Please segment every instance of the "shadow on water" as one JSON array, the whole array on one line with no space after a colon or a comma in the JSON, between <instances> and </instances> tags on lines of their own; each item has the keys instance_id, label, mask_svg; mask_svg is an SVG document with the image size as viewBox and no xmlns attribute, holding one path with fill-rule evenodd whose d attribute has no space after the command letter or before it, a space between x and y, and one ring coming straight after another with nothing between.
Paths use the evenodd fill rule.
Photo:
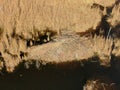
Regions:
<instances>
[{"instance_id":1,"label":"shadow on water","mask_svg":"<svg viewBox=\"0 0 120 90\"><path fill-rule=\"evenodd\" d=\"M56 66L54 65L49 65L45 66L44 68L44 66L40 69L42 70L36 70L38 69L34 68L33 67L27 70L28 69L23 68L23 66L22 66L15 71L15 72L10 74L6 73L2 73L4 74L0 76L0 89L3 90L82 90L81 83L84 80L80 80L83 78L81 78L82 76L79 69L79 66L78 66L73 70L67 69L69 68L63 69L56 69Z\"/></svg>"},{"instance_id":2,"label":"shadow on water","mask_svg":"<svg viewBox=\"0 0 120 90\"><path fill-rule=\"evenodd\" d=\"M0 89L3 90L83 90L83 87L87 79L88 79L96 73L102 73L107 75L107 73L109 77L110 76L109 74L111 73L110 68L108 68L100 66L100 64L97 59L99 59L100 58L95 58L95 60L91 61L92 59L91 60L87 60L83 62L82 63L77 61L71 62L62 63L58 65L54 64L48 64L45 66L40 66L43 67L39 70L35 68L35 65L32 65L31 68L27 69L24 68L24 64L23 63L19 66L15 72L10 74L11 73L5 73L7 72L1 73L0 80Z\"/></svg>"}]
</instances>

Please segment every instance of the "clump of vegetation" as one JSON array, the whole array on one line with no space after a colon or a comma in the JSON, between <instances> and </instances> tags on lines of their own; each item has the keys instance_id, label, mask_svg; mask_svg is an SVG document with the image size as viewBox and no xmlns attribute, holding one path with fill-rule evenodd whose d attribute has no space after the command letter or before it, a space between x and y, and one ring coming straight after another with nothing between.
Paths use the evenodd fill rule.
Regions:
<instances>
[{"instance_id":1,"label":"clump of vegetation","mask_svg":"<svg viewBox=\"0 0 120 90\"><path fill-rule=\"evenodd\" d=\"M109 84L102 82L99 80L88 80L86 84L83 89L84 90L117 90L115 84L116 83L109 83Z\"/></svg>"}]
</instances>

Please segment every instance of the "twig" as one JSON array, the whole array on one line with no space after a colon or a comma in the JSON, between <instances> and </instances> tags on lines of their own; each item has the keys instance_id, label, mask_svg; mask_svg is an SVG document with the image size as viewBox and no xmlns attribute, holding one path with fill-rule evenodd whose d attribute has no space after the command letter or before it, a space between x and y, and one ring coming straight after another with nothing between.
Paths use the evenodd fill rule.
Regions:
<instances>
[{"instance_id":1,"label":"twig","mask_svg":"<svg viewBox=\"0 0 120 90\"><path fill-rule=\"evenodd\" d=\"M111 26L108 32L107 39L109 38L112 27Z\"/></svg>"}]
</instances>

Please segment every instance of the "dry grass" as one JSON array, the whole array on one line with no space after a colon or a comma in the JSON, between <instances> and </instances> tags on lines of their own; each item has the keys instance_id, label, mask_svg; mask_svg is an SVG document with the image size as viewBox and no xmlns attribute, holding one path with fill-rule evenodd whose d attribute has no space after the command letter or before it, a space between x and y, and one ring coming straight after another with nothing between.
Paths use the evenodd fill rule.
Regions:
<instances>
[{"instance_id":1,"label":"dry grass","mask_svg":"<svg viewBox=\"0 0 120 90\"><path fill-rule=\"evenodd\" d=\"M100 9L91 9L88 3L89 3L88 0L84 1L74 0L76 1L62 0L40 0L31 0L27 1L23 0L16 0L10 1L4 0L3 3L3 13L4 14L0 13L1 18L0 23L3 24L4 24L5 29L8 33L12 33L14 28L16 28L16 33L21 35L21 33L27 33L28 36L30 33L34 33L34 27L39 30L44 30L47 28L49 28L57 32L62 29L68 29L73 30L79 32L83 32L91 28L95 29L101 20L101 16L102 16L99 10ZM94 2L91 2L91 6L92 4ZM26 37L28 37L27 35Z\"/></svg>"},{"instance_id":2,"label":"dry grass","mask_svg":"<svg viewBox=\"0 0 120 90\"><path fill-rule=\"evenodd\" d=\"M116 56L120 56L120 40L118 39L117 39L113 42L115 42L115 47L113 51L111 52Z\"/></svg>"},{"instance_id":3,"label":"dry grass","mask_svg":"<svg viewBox=\"0 0 120 90\"><path fill-rule=\"evenodd\" d=\"M69 36L67 30L77 32L85 32L89 30L96 30L96 27L100 24L104 11L102 11L98 8L91 8L91 7L94 3L102 5L105 7L112 6L112 5L115 1L116 0L112 0L108 2L107 1L107 0L102 1L94 0L72 0L74 1L66 0L13 0L0 0L0 8L1 6L0 13L0 26L2 27L0 30L0 34L2 39L0 41L0 51L2 54L2 56L5 60L5 65L7 65L7 70L11 72L14 68L16 66L21 62L20 52L22 51L23 53L28 51L30 56L26 58L31 59L41 59L50 62L54 61L56 62L60 62L76 60L86 59L95 55L96 54L99 56L103 63L109 63L111 52L111 47L113 43L113 39L108 39L106 40L101 37L88 38L84 37L80 39L77 35L72 33ZM35 41L41 43L39 39L40 39L46 35L48 31L60 34L62 30L65 30L63 37L57 38L59 37L55 37L56 41L55 42L37 46L32 45ZM115 21L116 22L119 23L119 18L118 20L119 12L119 6L115 6L113 10L111 16L112 14L113 18L109 20L112 26L116 25ZM47 34L46 38L48 39L44 38L43 42L49 42L51 38ZM27 46L28 42L29 39L30 41L30 47ZM116 51L114 51L116 55L120 54Z\"/></svg>"},{"instance_id":4,"label":"dry grass","mask_svg":"<svg viewBox=\"0 0 120 90\"><path fill-rule=\"evenodd\" d=\"M94 0L94 2L105 7L109 7L113 5L113 3L114 5L117 0Z\"/></svg>"},{"instance_id":5,"label":"dry grass","mask_svg":"<svg viewBox=\"0 0 120 90\"><path fill-rule=\"evenodd\" d=\"M69 31L68 32L65 30L62 35L63 36L55 37L54 36L53 42L50 42L46 44L34 46L35 45L28 47L27 48L26 43L27 41L20 39L21 40L14 38L11 37L12 42L9 44L10 41L9 40L10 37L6 36L4 38L0 44L1 45L0 49L2 54L3 54L2 56L4 59L6 67L9 72L12 72L17 65L23 60L37 60L41 61L41 60L48 63L51 62L59 63L64 62L74 61L75 60L80 61L86 59L87 61L87 59L92 57L97 56L100 58L100 63L105 66L110 64L111 55L112 51L113 40L111 39L107 39L107 40L102 37L95 36L94 38L80 37L74 33ZM22 50L23 54L22 57L20 53ZM27 52L29 53L26 56L24 53ZM117 53L119 52L114 52Z\"/></svg>"},{"instance_id":6,"label":"dry grass","mask_svg":"<svg viewBox=\"0 0 120 90\"><path fill-rule=\"evenodd\" d=\"M107 22L111 25L112 29L113 37L116 38L120 38L120 17L119 19L120 15L120 4L117 5L116 4L112 11L110 16L107 21L109 21Z\"/></svg>"},{"instance_id":7,"label":"dry grass","mask_svg":"<svg viewBox=\"0 0 120 90\"><path fill-rule=\"evenodd\" d=\"M116 5L113 9L111 15L108 19L108 22L112 25L110 26L114 27L118 25L120 25L120 17L119 19L120 15L120 4L118 5Z\"/></svg>"},{"instance_id":8,"label":"dry grass","mask_svg":"<svg viewBox=\"0 0 120 90\"><path fill-rule=\"evenodd\" d=\"M1 36L0 47L0 51L5 59L5 65L10 66L6 69L9 71L15 70L12 68L15 67L18 63L20 59L20 51L21 51L25 52L27 48L27 41L28 39L32 40L37 37L39 37L39 35L37 36L38 33L48 28L52 31L56 32L59 34L60 34L60 30L64 29L67 30L72 30L78 32L84 32L90 28L91 28L95 29L101 20L102 16L102 12L98 9L92 9L89 7L93 4L91 3L90 5L88 1L85 1L87 2L80 0L82 1L77 0L73 1L67 0L42 0L14 0L10 1L6 0L0 0L0 26L3 26L4 29L3 36ZM17 61L15 61L16 64L14 64L14 58L15 60L14 56L16 56ZM13 64L11 63L13 60ZM8 68L11 67L11 69ZM94 18L93 16L94 14Z\"/></svg>"}]
</instances>

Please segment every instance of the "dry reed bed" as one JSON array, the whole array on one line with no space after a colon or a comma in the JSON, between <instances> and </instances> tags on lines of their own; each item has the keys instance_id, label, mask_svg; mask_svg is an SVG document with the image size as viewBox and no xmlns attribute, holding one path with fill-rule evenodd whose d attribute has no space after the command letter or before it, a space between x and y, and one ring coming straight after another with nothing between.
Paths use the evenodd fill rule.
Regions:
<instances>
[{"instance_id":1,"label":"dry reed bed","mask_svg":"<svg viewBox=\"0 0 120 90\"><path fill-rule=\"evenodd\" d=\"M91 28L95 29L101 20L102 14L99 9L91 9L89 4L86 3L78 0L73 1L65 0L46 0L30 0L26 1L22 0L17 0L11 1L5 0L1 2L3 2L3 6L2 13L0 13L1 18L0 22L1 24L7 32L8 33L12 33L14 29L16 30L16 34L20 34L21 36L21 33L25 35L24 36L29 37L30 35L34 33L34 28L36 28L38 30L43 30L48 27L49 28L58 32L62 29L68 29L73 30L79 32L83 32ZM26 36L26 32L28 35Z\"/></svg>"},{"instance_id":2,"label":"dry reed bed","mask_svg":"<svg viewBox=\"0 0 120 90\"><path fill-rule=\"evenodd\" d=\"M92 0L84 0L86 1L78 0L71 1L67 0L35 0L14 0L10 1L6 0L1 0L0 3L0 51L1 55L0 57L4 58L4 61L0 61L1 67L5 66L8 72L12 72L15 68L22 60L35 59L43 60L47 62L62 62L71 60L77 60L86 59L95 55L98 55L102 61L101 62L105 63L109 63L110 57L111 59L113 40L111 39L105 40L104 38L100 37L95 37L91 39L87 38L88 39L77 37L65 38L63 37L59 40L55 42L41 45L39 46L27 47L27 43L29 39L30 40L34 41L36 37L40 37L39 34L44 31L48 29L52 32L58 33L59 36L61 34L61 30L71 30L75 32L85 32L89 30L96 30L96 28L100 23L102 18L106 13L105 14L106 7L111 6L115 3L115 0L112 0L108 3L104 3L108 0L104 1ZM113 23L111 22L118 20L119 23L119 19L115 19L120 15L118 8L114 8L112 14L110 15L115 17L108 19L109 23ZM92 4L94 3L102 5L105 8L103 12L100 8L99 7L95 8L91 8ZM114 54L118 56L119 54L118 50L113 50ZM119 41L118 39L115 43L119 50ZM63 57L62 58L58 57L60 52ZM118 16L117 15L113 13L116 11ZM75 33L74 35L71 36L75 36Z\"/></svg>"},{"instance_id":3,"label":"dry reed bed","mask_svg":"<svg viewBox=\"0 0 120 90\"><path fill-rule=\"evenodd\" d=\"M86 60L92 57L97 56L101 59L100 60L101 65L105 65L106 66L110 64L111 56L111 54L115 54L113 55L118 56L120 55L120 53L118 52L120 48L119 42L120 43L117 39L117 41L114 48L118 48L112 50L113 43L113 39L109 39L107 40L102 37L87 38L85 37L70 37L72 36L68 37L69 36L60 38L58 38L53 41L49 42L46 44L34 46L29 47L25 49L24 50L22 54L20 53L22 52L13 53L17 49L14 49L15 44L10 46L10 48L12 48L10 52L6 49L2 50L5 52L2 52L2 56L4 59L4 64L1 60L2 63L1 66L5 65L6 68L8 72L12 72L15 68L15 67L19 65L20 62L26 61L37 60L41 62L41 61L45 63L57 63L77 61L81 61L86 59ZM19 48L18 49L19 51Z\"/></svg>"}]
</instances>

